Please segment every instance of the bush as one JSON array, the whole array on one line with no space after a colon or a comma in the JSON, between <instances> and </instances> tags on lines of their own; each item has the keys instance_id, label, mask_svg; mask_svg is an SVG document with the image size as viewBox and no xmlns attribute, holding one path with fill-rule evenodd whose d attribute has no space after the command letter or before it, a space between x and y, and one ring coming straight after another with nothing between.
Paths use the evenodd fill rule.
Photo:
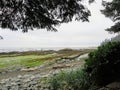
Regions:
<instances>
[{"instance_id":1,"label":"bush","mask_svg":"<svg viewBox=\"0 0 120 90\"><path fill-rule=\"evenodd\" d=\"M120 42L109 42L105 44L104 44L99 47L98 48L98 49L93 52L92 51L89 55L89 57L86 61L85 66L85 70L88 74L92 84L103 85L105 85L120 78Z\"/></svg>"},{"instance_id":2,"label":"bush","mask_svg":"<svg viewBox=\"0 0 120 90\"><path fill-rule=\"evenodd\" d=\"M77 71L65 72L61 72L61 73L57 75L52 77L50 81L52 90L88 90L89 86L90 86L87 74L83 71L81 70L75 70Z\"/></svg>"}]
</instances>

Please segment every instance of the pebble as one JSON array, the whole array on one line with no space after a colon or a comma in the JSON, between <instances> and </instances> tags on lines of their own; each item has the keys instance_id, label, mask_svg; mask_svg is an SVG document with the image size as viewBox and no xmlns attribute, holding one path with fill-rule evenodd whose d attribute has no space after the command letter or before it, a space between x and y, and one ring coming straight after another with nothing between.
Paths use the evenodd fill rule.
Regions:
<instances>
[{"instance_id":1,"label":"pebble","mask_svg":"<svg viewBox=\"0 0 120 90\"><path fill-rule=\"evenodd\" d=\"M0 83L0 90L50 90L50 87L48 82L43 84L42 81L39 80L43 80L41 79L45 77L41 77L47 75L49 73L50 75L54 75L62 71L60 70L52 70L50 71L43 72L41 73L33 74L19 75L16 77L5 79L1 80ZM70 59L64 59L57 61L58 65L60 63L64 63L74 61L79 59L80 58L72 60ZM68 71L73 70L74 69L67 68L69 69L64 69ZM77 68L76 66L75 70Z\"/></svg>"}]
</instances>

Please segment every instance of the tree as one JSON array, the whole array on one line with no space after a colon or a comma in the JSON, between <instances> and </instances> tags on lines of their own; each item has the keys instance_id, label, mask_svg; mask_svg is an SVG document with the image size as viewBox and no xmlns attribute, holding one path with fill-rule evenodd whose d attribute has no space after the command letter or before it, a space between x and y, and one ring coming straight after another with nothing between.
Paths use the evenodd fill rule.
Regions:
<instances>
[{"instance_id":1,"label":"tree","mask_svg":"<svg viewBox=\"0 0 120 90\"><path fill-rule=\"evenodd\" d=\"M3 39L2 35L1 37L0 35L0 39Z\"/></svg>"},{"instance_id":2,"label":"tree","mask_svg":"<svg viewBox=\"0 0 120 90\"><path fill-rule=\"evenodd\" d=\"M60 25L62 23L67 23L72 21L73 19L73 18L78 21L81 20L84 22L85 21L89 21L88 18L91 15L89 10L82 4L82 0L0 0L0 27L3 28L8 28L12 30L16 30L20 29L24 32L27 32L29 28L30 29L33 30L35 28L39 28L37 29L44 28L48 30L52 30L56 31L55 25ZM90 0L90 2L94 1L95 0Z\"/></svg>"},{"instance_id":3,"label":"tree","mask_svg":"<svg viewBox=\"0 0 120 90\"><path fill-rule=\"evenodd\" d=\"M101 10L103 14L107 17L111 18L115 23L116 21L115 25L114 25L107 29L106 30L110 32L114 32L115 33L120 32L120 0L114 0L110 2L103 1L103 3L102 3L105 8L104 10Z\"/></svg>"}]
</instances>

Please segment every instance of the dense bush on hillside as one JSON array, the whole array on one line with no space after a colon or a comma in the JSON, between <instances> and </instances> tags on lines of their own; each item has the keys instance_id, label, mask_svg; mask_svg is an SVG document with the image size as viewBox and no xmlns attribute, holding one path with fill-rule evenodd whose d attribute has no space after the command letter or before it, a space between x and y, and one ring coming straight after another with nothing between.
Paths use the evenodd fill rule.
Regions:
<instances>
[{"instance_id":1,"label":"dense bush on hillside","mask_svg":"<svg viewBox=\"0 0 120 90\"><path fill-rule=\"evenodd\" d=\"M116 35L117 36L110 38L112 39L105 39L101 44L101 45L105 44L109 42L120 42L120 34Z\"/></svg>"},{"instance_id":2,"label":"dense bush on hillside","mask_svg":"<svg viewBox=\"0 0 120 90\"><path fill-rule=\"evenodd\" d=\"M89 58L86 60L85 69L89 76L91 81L91 83L99 85L105 85L120 78L119 75L120 77L120 42L109 42L105 44L104 44L99 47L98 48L98 49L93 52L92 51L89 55Z\"/></svg>"},{"instance_id":3,"label":"dense bush on hillside","mask_svg":"<svg viewBox=\"0 0 120 90\"><path fill-rule=\"evenodd\" d=\"M61 72L61 73L57 75L52 77L50 81L51 85L50 83L51 87L51 90L88 90L88 89L90 85L87 74L85 74L87 73L81 70L77 70L77 71L63 72Z\"/></svg>"},{"instance_id":4,"label":"dense bush on hillside","mask_svg":"<svg viewBox=\"0 0 120 90\"><path fill-rule=\"evenodd\" d=\"M83 70L77 70L72 72L68 72L59 74L56 76L52 77L51 83L52 89L53 90L85 90L97 90L102 86L106 85L114 81L120 80L120 48L120 42L110 42L100 45L97 50L95 50L89 54L89 56L85 61L85 66Z\"/></svg>"},{"instance_id":5,"label":"dense bush on hillside","mask_svg":"<svg viewBox=\"0 0 120 90\"><path fill-rule=\"evenodd\" d=\"M111 38L111 41L115 42L116 41L120 41L120 34L116 35L115 37Z\"/></svg>"}]
</instances>

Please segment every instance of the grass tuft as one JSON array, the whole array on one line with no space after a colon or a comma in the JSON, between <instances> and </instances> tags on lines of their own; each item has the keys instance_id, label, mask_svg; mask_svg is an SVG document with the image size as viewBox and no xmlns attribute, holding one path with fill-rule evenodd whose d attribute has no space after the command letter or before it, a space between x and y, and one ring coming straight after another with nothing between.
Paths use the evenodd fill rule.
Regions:
<instances>
[{"instance_id":1,"label":"grass tuft","mask_svg":"<svg viewBox=\"0 0 120 90\"><path fill-rule=\"evenodd\" d=\"M90 85L88 77L86 73L82 70L77 70L75 71L65 72L61 72L61 73L57 75L52 77L50 81L52 82L50 82L51 88L53 90L88 90L88 89Z\"/></svg>"}]
</instances>

